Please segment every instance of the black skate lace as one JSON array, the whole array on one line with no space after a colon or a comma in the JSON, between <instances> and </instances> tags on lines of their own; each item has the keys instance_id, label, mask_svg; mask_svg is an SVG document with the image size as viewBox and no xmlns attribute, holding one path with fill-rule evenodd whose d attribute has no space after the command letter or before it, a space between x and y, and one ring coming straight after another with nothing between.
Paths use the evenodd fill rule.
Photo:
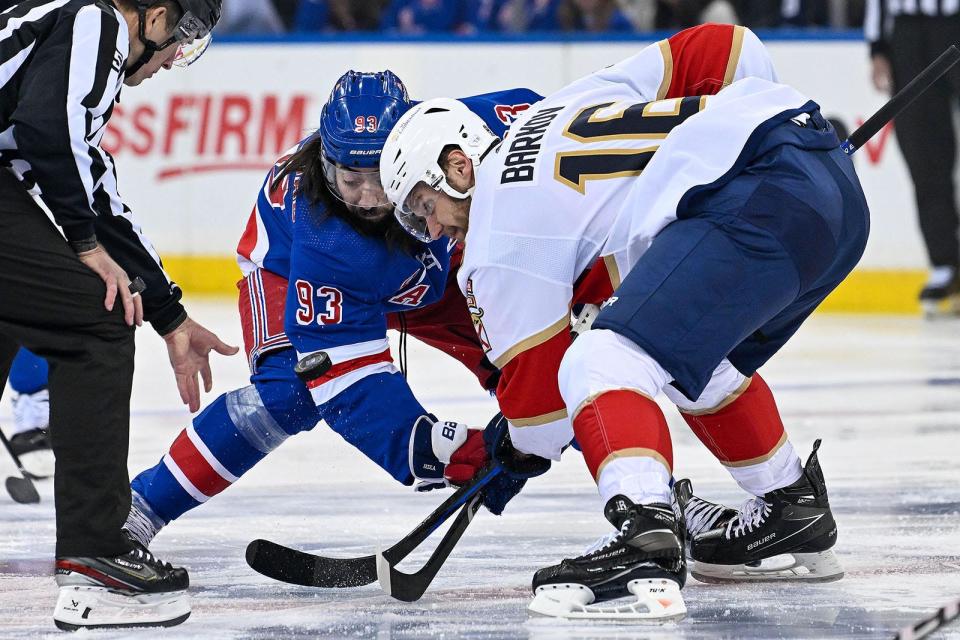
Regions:
<instances>
[{"instance_id":1,"label":"black skate lace","mask_svg":"<svg viewBox=\"0 0 960 640\"><path fill-rule=\"evenodd\" d=\"M138 547L136 547L130 552L134 554L136 558L144 562L161 568L169 571L173 569L172 565L168 562L165 563L156 558L152 553L145 549Z\"/></svg>"},{"instance_id":2,"label":"black skate lace","mask_svg":"<svg viewBox=\"0 0 960 640\"><path fill-rule=\"evenodd\" d=\"M762 524L764 520L771 512L772 505L761 498L763 497L755 497L744 502L739 511L727 524L725 531L725 536L728 540L732 537L739 537L748 532L752 532L754 528Z\"/></svg>"},{"instance_id":3,"label":"black skate lace","mask_svg":"<svg viewBox=\"0 0 960 640\"><path fill-rule=\"evenodd\" d=\"M719 505L696 497L690 497L685 509L686 527L688 534L692 537L697 535L714 527L717 521L726 509L723 505Z\"/></svg>"}]
</instances>

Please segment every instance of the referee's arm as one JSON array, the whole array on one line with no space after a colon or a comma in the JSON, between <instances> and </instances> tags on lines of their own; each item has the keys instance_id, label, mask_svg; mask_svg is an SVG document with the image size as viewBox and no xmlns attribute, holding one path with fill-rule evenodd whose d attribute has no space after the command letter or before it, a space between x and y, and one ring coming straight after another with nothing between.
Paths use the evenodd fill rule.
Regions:
<instances>
[{"instance_id":1,"label":"referee's arm","mask_svg":"<svg viewBox=\"0 0 960 640\"><path fill-rule=\"evenodd\" d=\"M889 17L885 0L867 0L864 19L864 36L870 48L870 56L880 55L889 56L890 43L889 38Z\"/></svg>"},{"instance_id":2,"label":"referee's arm","mask_svg":"<svg viewBox=\"0 0 960 640\"><path fill-rule=\"evenodd\" d=\"M128 46L126 26L121 15L105 3L86 6L78 11L73 20L63 19L51 33L30 64L30 71L24 79L17 106L11 118L18 151L30 165L29 177L39 185L42 198L69 241L97 238L131 278L141 276L148 287L143 296L145 317L161 335L173 331L187 316L180 302L180 291L163 272L159 258L134 221L119 197L113 159L99 146L122 81Z\"/></svg>"}]
</instances>

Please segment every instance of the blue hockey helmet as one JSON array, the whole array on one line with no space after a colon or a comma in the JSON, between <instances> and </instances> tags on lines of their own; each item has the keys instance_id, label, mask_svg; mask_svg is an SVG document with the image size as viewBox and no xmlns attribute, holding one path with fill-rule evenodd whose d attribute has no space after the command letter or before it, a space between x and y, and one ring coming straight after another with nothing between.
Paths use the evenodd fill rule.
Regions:
<instances>
[{"instance_id":1,"label":"blue hockey helmet","mask_svg":"<svg viewBox=\"0 0 960 640\"><path fill-rule=\"evenodd\" d=\"M332 194L350 206L371 209L390 205L379 184L379 162L382 149L392 128L411 105L405 86L395 74L388 70L379 72L360 72L351 70L339 78L321 112L319 133L321 138L322 158L325 179Z\"/></svg>"}]
</instances>

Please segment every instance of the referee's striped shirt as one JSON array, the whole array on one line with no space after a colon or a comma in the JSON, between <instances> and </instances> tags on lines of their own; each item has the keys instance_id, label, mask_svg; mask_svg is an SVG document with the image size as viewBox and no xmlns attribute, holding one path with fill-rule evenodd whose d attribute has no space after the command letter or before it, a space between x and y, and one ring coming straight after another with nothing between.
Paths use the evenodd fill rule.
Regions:
<instances>
[{"instance_id":1,"label":"referee's striped shirt","mask_svg":"<svg viewBox=\"0 0 960 640\"><path fill-rule=\"evenodd\" d=\"M129 47L128 25L119 10L107 0L23 0L0 14L0 166L10 170L34 196L40 197L69 240L81 240L94 235L131 278L141 276L148 286L143 295L146 316L161 333L179 323L185 313L179 302L180 291L163 272L159 257L119 196L113 158L99 146L122 86Z\"/></svg>"},{"instance_id":2,"label":"referee's striped shirt","mask_svg":"<svg viewBox=\"0 0 960 640\"><path fill-rule=\"evenodd\" d=\"M960 14L960 0L867 0L864 24L865 37L870 46L871 54L881 53L887 50L892 26L893 19L897 16L903 15L936 17L941 16L955 16Z\"/></svg>"}]
</instances>

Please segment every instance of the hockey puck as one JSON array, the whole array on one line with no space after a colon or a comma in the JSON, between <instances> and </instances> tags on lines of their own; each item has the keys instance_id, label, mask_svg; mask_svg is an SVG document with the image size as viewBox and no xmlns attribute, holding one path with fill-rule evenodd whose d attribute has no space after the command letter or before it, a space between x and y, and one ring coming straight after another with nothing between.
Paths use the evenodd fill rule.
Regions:
<instances>
[{"instance_id":1,"label":"hockey puck","mask_svg":"<svg viewBox=\"0 0 960 640\"><path fill-rule=\"evenodd\" d=\"M332 361L326 352L320 351L308 355L304 357L295 365L294 370L297 376L304 382L309 382L319 378L329 371L332 366Z\"/></svg>"},{"instance_id":2,"label":"hockey puck","mask_svg":"<svg viewBox=\"0 0 960 640\"><path fill-rule=\"evenodd\" d=\"M144 281L141 277L137 276L132 280L128 286L129 292L134 296L141 294L146 289L146 285Z\"/></svg>"}]
</instances>

